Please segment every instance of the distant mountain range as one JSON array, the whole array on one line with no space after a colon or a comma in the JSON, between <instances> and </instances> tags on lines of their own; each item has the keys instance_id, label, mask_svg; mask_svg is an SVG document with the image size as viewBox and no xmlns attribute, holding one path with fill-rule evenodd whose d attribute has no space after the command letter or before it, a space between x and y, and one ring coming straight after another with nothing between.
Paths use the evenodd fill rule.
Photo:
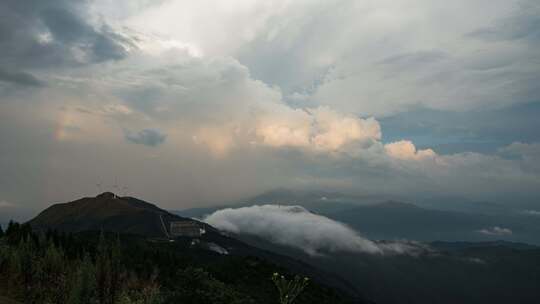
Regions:
<instances>
[{"instance_id":1,"label":"distant mountain range","mask_svg":"<svg viewBox=\"0 0 540 304\"><path fill-rule=\"evenodd\" d=\"M444 240L449 241L491 241L501 239L512 241L540 244L540 218L506 214L496 215L437 210L422 208L412 204L396 202L384 202L377 204L353 207L347 210L330 212L324 214L333 219L346 223L371 238L380 239L390 239L401 238L428 241Z\"/></svg>"},{"instance_id":2,"label":"distant mountain range","mask_svg":"<svg viewBox=\"0 0 540 304\"><path fill-rule=\"evenodd\" d=\"M444 210L433 209L439 204L422 202L422 206L414 204L389 200L383 201L375 197L351 196L333 192L315 191L316 192L286 190L282 189L268 192L246 200L242 203L216 207L187 209L171 212L181 216L199 218L223 208L236 208L260 204L300 205L313 212L347 224L369 238L376 239L408 239L424 241L492 241L500 239L517 242L522 242L540 245L540 216L533 216L523 213L516 212L499 204L484 202L455 203L455 207L449 207ZM504 232L493 230L494 226L509 230ZM468 212L456 210L465 210L468 203L472 211ZM453 205L450 201L446 205Z\"/></svg>"}]
</instances>

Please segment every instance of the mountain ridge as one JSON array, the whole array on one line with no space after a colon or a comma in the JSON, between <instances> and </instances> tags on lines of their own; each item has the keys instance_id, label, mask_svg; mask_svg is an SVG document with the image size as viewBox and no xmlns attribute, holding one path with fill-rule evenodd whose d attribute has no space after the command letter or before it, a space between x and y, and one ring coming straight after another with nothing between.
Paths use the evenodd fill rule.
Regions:
<instances>
[{"instance_id":1,"label":"mountain ridge","mask_svg":"<svg viewBox=\"0 0 540 304\"><path fill-rule=\"evenodd\" d=\"M129 196L120 197L111 192L105 192L94 197L85 197L71 202L55 204L47 208L28 222L35 230L59 230L67 232L76 232L94 230L102 230L114 232L138 234L150 237L168 237L170 223L174 221L195 221L204 228L213 229L207 224L173 214L150 203Z\"/></svg>"}]
</instances>

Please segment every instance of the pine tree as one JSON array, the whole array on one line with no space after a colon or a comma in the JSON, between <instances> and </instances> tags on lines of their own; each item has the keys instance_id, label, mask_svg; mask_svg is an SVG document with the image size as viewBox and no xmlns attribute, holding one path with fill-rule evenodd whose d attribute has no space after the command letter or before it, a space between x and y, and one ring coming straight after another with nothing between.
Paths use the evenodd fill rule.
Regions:
<instances>
[{"instance_id":1,"label":"pine tree","mask_svg":"<svg viewBox=\"0 0 540 304\"><path fill-rule=\"evenodd\" d=\"M24 292L25 302L29 302L33 295L32 288L34 283L35 261L34 254L35 256L35 250L33 245L33 241L29 237L22 239L18 247L16 254L18 258L18 269L22 279L22 285Z\"/></svg>"},{"instance_id":2,"label":"pine tree","mask_svg":"<svg viewBox=\"0 0 540 304\"><path fill-rule=\"evenodd\" d=\"M109 255L108 248L105 237L103 231L102 231L100 235L99 241L97 249L96 260L96 270L95 274L98 304L107 304L109 299L110 273L110 260Z\"/></svg>"},{"instance_id":3,"label":"pine tree","mask_svg":"<svg viewBox=\"0 0 540 304\"><path fill-rule=\"evenodd\" d=\"M282 275L277 274L279 273L274 273L272 277L274 284L278 290L279 294L279 299L281 304L290 304L294 302L294 301L302 292L307 285L309 280L307 277L303 278L303 279L298 276L295 276L294 279L288 280Z\"/></svg>"},{"instance_id":4,"label":"pine tree","mask_svg":"<svg viewBox=\"0 0 540 304\"><path fill-rule=\"evenodd\" d=\"M116 300L120 292L120 277L122 272L121 265L121 246L118 234L116 240L112 246L110 256L110 274L109 272L110 277L109 300L111 304L116 302Z\"/></svg>"},{"instance_id":5,"label":"pine tree","mask_svg":"<svg viewBox=\"0 0 540 304\"><path fill-rule=\"evenodd\" d=\"M17 224L12 220L10 220L8 224L7 231L6 229L7 234L9 234L13 232L17 227L18 229L18 224Z\"/></svg>"},{"instance_id":6,"label":"pine tree","mask_svg":"<svg viewBox=\"0 0 540 304\"><path fill-rule=\"evenodd\" d=\"M56 247L53 242L49 242L48 248L46 249L45 254L41 262L45 275L43 276L46 280L43 284L45 288L46 296L52 303L64 303L66 295L66 271L64 265L65 256L61 247Z\"/></svg>"},{"instance_id":7,"label":"pine tree","mask_svg":"<svg viewBox=\"0 0 540 304\"><path fill-rule=\"evenodd\" d=\"M21 240L19 239L20 229L20 225L11 220L9 223L7 228L5 234L7 237L7 241L9 245L18 245Z\"/></svg>"},{"instance_id":8,"label":"pine tree","mask_svg":"<svg viewBox=\"0 0 540 304\"><path fill-rule=\"evenodd\" d=\"M85 255L76 272L73 284L71 288L67 303L68 304L90 304L94 302L96 291L95 268L88 254Z\"/></svg>"}]
</instances>

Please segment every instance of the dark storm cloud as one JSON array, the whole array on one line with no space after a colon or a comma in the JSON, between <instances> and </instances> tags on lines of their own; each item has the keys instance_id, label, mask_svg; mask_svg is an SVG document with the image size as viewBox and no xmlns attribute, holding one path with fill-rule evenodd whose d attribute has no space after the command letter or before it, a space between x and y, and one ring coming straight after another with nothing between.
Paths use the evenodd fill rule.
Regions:
<instances>
[{"instance_id":1,"label":"dark storm cloud","mask_svg":"<svg viewBox=\"0 0 540 304\"><path fill-rule=\"evenodd\" d=\"M132 143L144 145L152 147L158 146L164 142L166 138L166 135L157 130L149 129L145 129L138 132L126 131L125 134L125 138Z\"/></svg>"},{"instance_id":2,"label":"dark storm cloud","mask_svg":"<svg viewBox=\"0 0 540 304\"><path fill-rule=\"evenodd\" d=\"M0 82L4 82L26 86L34 86L38 87L43 85L43 82L38 79L33 75L29 73L21 72L12 72L6 71L0 68Z\"/></svg>"},{"instance_id":3,"label":"dark storm cloud","mask_svg":"<svg viewBox=\"0 0 540 304\"><path fill-rule=\"evenodd\" d=\"M127 53L127 48L132 46L128 39L116 34L105 25L97 27L88 21L89 17L85 13L86 1L52 0L48 1L32 0L27 1L5 0L0 3L0 65L11 74L21 73L17 69L34 69L92 63L123 58Z\"/></svg>"}]
</instances>

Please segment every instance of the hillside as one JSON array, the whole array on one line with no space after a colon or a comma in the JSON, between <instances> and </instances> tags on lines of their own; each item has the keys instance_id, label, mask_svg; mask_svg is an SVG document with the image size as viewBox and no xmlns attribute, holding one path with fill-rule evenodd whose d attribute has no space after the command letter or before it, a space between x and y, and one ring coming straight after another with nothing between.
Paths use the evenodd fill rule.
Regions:
<instances>
[{"instance_id":1,"label":"hillside","mask_svg":"<svg viewBox=\"0 0 540 304\"><path fill-rule=\"evenodd\" d=\"M5 297L0 296L0 303L3 304L19 304L21 303L14 300L9 299Z\"/></svg>"},{"instance_id":2,"label":"hillside","mask_svg":"<svg viewBox=\"0 0 540 304\"><path fill-rule=\"evenodd\" d=\"M152 304L184 303L189 304L223 303L250 304L276 304L278 293L271 280L273 273L277 272L291 278L296 274L302 274L255 256L230 255L217 253L202 247L194 246L190 239L179 239L175 242L157 242L135 235L119 235L114 233L82 232L71 234L52 232L37 234L26 225L12 224L4 236L0 236L0 295L24 303L90 303L123 304L129 303ZM366 302L338 293L335 289L322 285L314 278L297 301L298 304L320 303L325 304L358 304Z\"/></svg>"},{"instance_id":3,"label":"hillside","mask_svg":"<svg viewBox=\"0 0 540 304\"><path fill-rule=\"evenodd\" d=\"M118 197L112 193L108 192L93 197L87 197L67 203L53 205L42 212L28 223L34 231L45 231L49 230L73 233L78 237L90 233L94 235L100 231L118 233L126 238L130 237L131 243L146 243L145 247L164 247L164 250L191 256L208 256L202 264L213 263L217 260L230 257L241 259L255 257L294 273L299 273L309 277L315 282L331 287L356 298L362 298L357 288L338 276L332 274L289 257L277 254L248 245L241 241L223 234L214 228L207 224L172 214L150 203L131 197ZM204 228L205 233L197 237L173 237L170 232L170 222L194 222Z\"/></svg>"},{"instance_id":4,"label":"hillside","mask_svg":"<svg viewBox=\"0 0 540 304\"><path fill-rule=\"evenodd\" d=\"M376 303L383 304L415 303L419 304L484 303L539 303L540 295L537 288L540 284L540 248L526 244L506 242L436 242L428 244L433 251L427 253L408 255L375 255L360 253L336 252L330 255L320 256L309 255L300 250L285 246L270 243L263 239L247 235L234 236L254 246L258 246L282 254L292 256L318 268L338 274L357 286L361 286L363 294Z\"/></svg>"}]
</instances>

